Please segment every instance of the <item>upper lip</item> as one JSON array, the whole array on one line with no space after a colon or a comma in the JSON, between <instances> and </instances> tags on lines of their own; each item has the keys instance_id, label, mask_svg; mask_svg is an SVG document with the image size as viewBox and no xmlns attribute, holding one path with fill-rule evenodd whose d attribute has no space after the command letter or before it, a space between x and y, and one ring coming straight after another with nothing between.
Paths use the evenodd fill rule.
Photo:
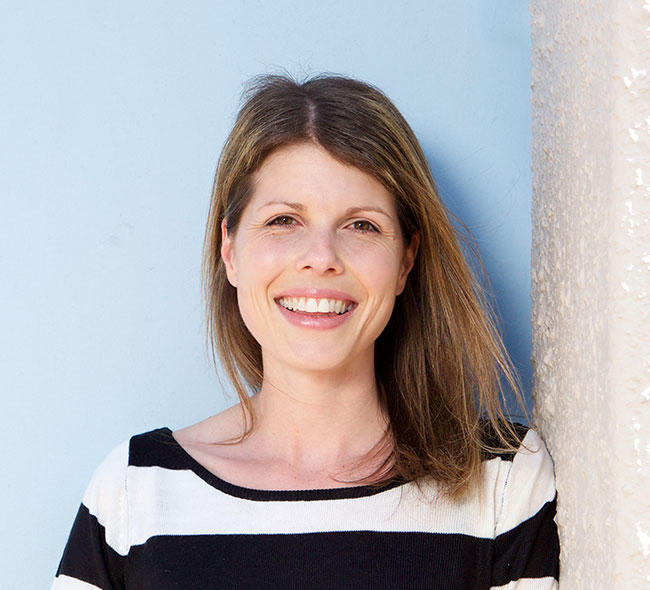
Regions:
<instances>
[{"instance_id":1,"label":"upper lip","mask_svg":"<svg viewBox=\"0 0 650 590\"><path fill-rule=\"evenodd\" d=\"M305 287L286 290L275 296L275 300L287 297L299 297L319 299L333 299L357 303L356 299L349 294L341 291L330 289L319 289L311 287Z\"/></svg>"}]
</instances>

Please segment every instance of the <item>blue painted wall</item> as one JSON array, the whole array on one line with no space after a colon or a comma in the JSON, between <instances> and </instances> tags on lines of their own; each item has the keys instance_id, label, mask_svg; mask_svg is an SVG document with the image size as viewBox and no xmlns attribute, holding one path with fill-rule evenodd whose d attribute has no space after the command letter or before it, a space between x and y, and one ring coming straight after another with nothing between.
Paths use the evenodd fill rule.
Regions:
<instances>
[{"instance_id":1,"label":"blue painted wall","mask_svg":"<svg viewBox=\"0 0 650 590\"><path fill-rule=\"evenodd\" d=\"M286 0L114 2L25 0L5 3L0 24L0 197L2 201L0 220L0 389L2 412L3 475L0 486L3 586L10 588L45 588L53 575L85 485L94 467L111 448L133 433L164 425L177 428L221 410L227 403L205 355L199 281L202 235L212 177L220 147L233 121L243 82L252 75L284 68L295 74L334 71L365 79L384 89L407 117L422 142L446 203L466 222L477 238L503 315L506 342L530 391L529 265L530 219L529 21L527 3L514 0L302 2Z\"/></svg>"}]
</instances>

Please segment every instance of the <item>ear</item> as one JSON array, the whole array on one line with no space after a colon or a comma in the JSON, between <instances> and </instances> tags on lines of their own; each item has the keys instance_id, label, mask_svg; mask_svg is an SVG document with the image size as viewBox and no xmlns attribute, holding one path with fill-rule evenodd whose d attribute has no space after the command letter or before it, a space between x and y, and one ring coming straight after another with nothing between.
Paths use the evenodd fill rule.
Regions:
<instances>
[{"instance_id":1,"label":"ear","mask_svg":"<svg viewBox=\"0 0 650 590\"><path fill-rule=\"evenodd\" d=\"M410 244L406 248L403 256L400 274L398 278L396 296L401 294L404 289L408 275L413 267L418 250L420 241L420 237L418 233L415 233L412 237Z\"/></svg>"},{"instance_id":2,"label":"ear","mask_svg":"<svg viewBox=\"0 0 650 590\"><path fill-rule=\"evenodd\" d=\"M226 220L224 217L221 224L222 243L221 244L221 257L224 262L228 279L231 285L236 288L237 286L237 279L236 266L234 260L234 246L233 237L227 233Z\"/></svg>"}]
</instances>

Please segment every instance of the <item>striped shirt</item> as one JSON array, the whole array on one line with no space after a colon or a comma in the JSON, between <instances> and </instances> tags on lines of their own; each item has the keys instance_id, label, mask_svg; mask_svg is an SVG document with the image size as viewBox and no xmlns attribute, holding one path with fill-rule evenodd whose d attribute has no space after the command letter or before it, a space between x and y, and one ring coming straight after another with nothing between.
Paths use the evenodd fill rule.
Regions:
<instances>
[{"instance_id":1,"label":"striped shirt","mask_svg":"<svg viewBox=\"0 0 650 590\"><path fill-rule=\"evenodd\" d=\"M552 462L538 434L529 429L518 452L484 457L480 492L455 502L438 493L434 482L391 483L380 488L365 486L332 489L289 491L256 490L227 483L200 465L178 444L167 427L133 437L115 449L97 469L84 496L54 582L52 590L131 589L327 589L548 590L557 588L559 548L555 521L556 497Z\"/></svg>"}]
</instances>

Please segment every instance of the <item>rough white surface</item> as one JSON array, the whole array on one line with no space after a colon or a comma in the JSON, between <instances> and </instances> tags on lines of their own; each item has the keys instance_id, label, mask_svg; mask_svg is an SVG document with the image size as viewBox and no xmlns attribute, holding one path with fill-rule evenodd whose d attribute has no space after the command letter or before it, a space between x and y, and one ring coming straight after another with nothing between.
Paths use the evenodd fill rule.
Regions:
<instances>
[{"instance_id":1,"label":"rough white surface","mask_svg":"<svg viewBox=\"0 0 650 590\"><path fill-rule=\"evenodd\" d=\"M650 1L562 0L531 0L532 47L533 193L532 315L535 417L555 461L559 498L558 517L562 547L560 588L570 590L609 588L631 590L650 587L650 37Z\"/></svg>"}]
</instances>

